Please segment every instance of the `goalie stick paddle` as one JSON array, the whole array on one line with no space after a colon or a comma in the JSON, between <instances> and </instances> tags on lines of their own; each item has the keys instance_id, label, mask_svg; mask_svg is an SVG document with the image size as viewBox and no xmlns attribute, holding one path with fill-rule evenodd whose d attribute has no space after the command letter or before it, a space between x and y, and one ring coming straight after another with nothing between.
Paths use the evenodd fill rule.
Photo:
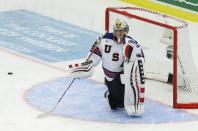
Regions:
<instances>
[{"instance_id":1,"label":"goalie stick paddle","mask_svg":"<svg viewBox=\"0 0 198 131\"><path fill-rule=\"evenodd\" d=\"M76 79L77 78L73 78L73 79L62 95L57 102L53 107L54 108L50 108L52 109L47 112L43 113L42 113L37 116L37 118L42 118L46 117L52 113L56 108L57 106L60 102L71 86ZM102 37L98 37L100 38L94 43L94 50L96 50L97 45L99 45L101 41ZM86 60L87 62L89 60L94 51L90 53Z\"/></svg>"}]
</instances>

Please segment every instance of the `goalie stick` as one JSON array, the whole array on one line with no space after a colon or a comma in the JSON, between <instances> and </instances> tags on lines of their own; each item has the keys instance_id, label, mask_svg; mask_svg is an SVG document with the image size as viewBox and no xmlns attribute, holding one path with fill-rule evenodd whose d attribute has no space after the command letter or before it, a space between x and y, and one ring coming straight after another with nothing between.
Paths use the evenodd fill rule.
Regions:
<instances>
[{"instance_id":1,"label":"goalie stick","mask_svg":"<svg viewBox=\"0 0 198 131\"><path fill-rule=\"evenodd\" d=\"M48 111L40 114L36 117L38 118L42 118L47 116L51 114L56 108L61 101L62 99L65 95L76 79L77 78L73 78L70 84L69 85L58 100L56 104ZM99 37L98 40L97 39L93 45L94 49L93 47L93 50L88 56L85 61L88 61L93 53L95 51L97 47L100 43L102 39L102 37Z\"/></svg>"},{"instance_id":2,"label":"goalie stick","mask_svg":"<svg viewBox=\"0 0 198 131\"><path fill-rule=\"evenodd\" d=\"M47 112L43 113L38 115L37 118L42 118L47 116L53 112L62 99L71 86L75 80L74 78L64 92L57 102L53 107L52 109Z\"/></svg>"}]
</instances>

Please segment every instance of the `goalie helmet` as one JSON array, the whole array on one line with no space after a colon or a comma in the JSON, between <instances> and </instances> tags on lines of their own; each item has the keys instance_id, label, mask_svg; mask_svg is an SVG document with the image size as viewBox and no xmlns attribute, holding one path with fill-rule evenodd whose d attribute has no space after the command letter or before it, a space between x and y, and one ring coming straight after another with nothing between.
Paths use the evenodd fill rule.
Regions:
<instances>
[{"instance_id":1,"label":"goalie helmet","mask_svg":"<svg viewBox=\"0 0 198 131\"><path fill-rule=\"evenodd\" d=\"M118 40L118 42L122 40L124 37L125 36L127 35L129 31L129 27L127 23L126 22L119 19L118 18L115 22L115 24L113 26L113 32L114 36L116 36Z\"/></svg>"}]
</instances>

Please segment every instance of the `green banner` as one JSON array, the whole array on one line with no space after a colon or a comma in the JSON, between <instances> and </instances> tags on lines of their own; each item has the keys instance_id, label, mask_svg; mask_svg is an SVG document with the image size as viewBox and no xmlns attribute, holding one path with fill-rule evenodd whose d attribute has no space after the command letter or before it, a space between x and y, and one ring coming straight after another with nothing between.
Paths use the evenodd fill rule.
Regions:
<instances>
[{"instance_id":1,"label":"green banner","mask_svg":"<svg viewBox=\"0 0 198 131\"><path fill-rule=\"evenodd\" d=\"M173 5L187 9L198 12L198 0L157 0L159 1Z\"/></svg>"}]
</instances>

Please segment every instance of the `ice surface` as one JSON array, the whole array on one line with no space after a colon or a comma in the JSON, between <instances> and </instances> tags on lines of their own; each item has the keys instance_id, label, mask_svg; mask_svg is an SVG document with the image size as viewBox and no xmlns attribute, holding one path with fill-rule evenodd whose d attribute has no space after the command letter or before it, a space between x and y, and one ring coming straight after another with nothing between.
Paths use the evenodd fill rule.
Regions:
<instances>
[{"instance_id":1,"label":"ice surface","mask_svg":"<svg viewBox=\"0 0 198 131\"><path fill-rule=\"evenodd\" d=\"M129 117L123 108L121 108L116 111L111 111L107 101L104 97L104 93L107 89L106 86L93 80L85 79L81 80L76 80L72 86L52 114L64 117L69 118L85 120L90 121L107 122L116 123L134 123L143 124L170 123L181 122L194 121L198 120L198 116L188 113L184 111L173 109L172 107L168 106L156 101L148 99L145 100L145 114L141 117ZM43 83L34 87L27 92L26 91L25 98L27 99L28 103L32 105L36 108L45 112L49 111L57 102L72 80L71 78L61 78L54 80Z\"/></svg>"},{"instance_id":2,"label":"ice surface","mask_svg":"<svg viewBox=\"0 0 198 131\"><path fill-rule=\"evenodd\" d=\"M198 122L194 118L185 123L183 118L191 118L187 115L189 113L179 112L181 120L174 123L161 123L155 124L151 122L149 123L137 123L129 122L125 124L121 123L117 124L118 123L105 122L93 121L86 121L82 119L55 116L38 119L35 117L40 113L48 109L53 104L50 97L49 105L46 107L41 107L41 110L37 110L25 101L28 93L30 98L30 91L35 89L36 85L43 85L40 83L47 83L44 81L57 80L64 80L63 77L67 76L67 72L62 71L65 67L66 61L51 64L47 63L42 63L15 53L1 48L0 49L0 102L0 130L3 131L52 131L62 130L73 131L84 131L82 130L91 131L91 130L98 131L107 131L111 130L116 131L126 131L131 130L152 131L157 130L164 131L168 131L172 130L177 131L184 131L189 130L194 131L198 131ZM0 0L0 11L7 11L23 9L61 21L100 33L104 33L104 12L106 7L113 6L132 6L125 3L113 0L104 1L100 0L85 0L81 1L77 0L56 0L52 1L46 0L39 1L29 0ZM158 89L160 86L166 90L166 85L152 82L149 85L151 90L146 89L148 96L153 96L155 101L157 99L161 101L164 96L168 98L163 103L168 104L171 99L170 94ZM198 66L197 53L198 48L197 43L198 39L197 35L198 25L194 23L189 22L190 38L192 49L193 58L194 58L196 66ZM101 70L97 70L93 78L99 82L103 82L103 76ZM62 111L61 105L63 106L67 104L66 98L64 98L64 105L60 104L56 111ZM198 110L186 110L189 112L195 114L198 114ZM103 95L103 88L98 87L97 91L102 93L98 95ZM62 86L64 82L61 82L60 90L59 88L58 91L62 92L63 88ZM146 114L146 115L158 117L160 115L150 114ZM6 74L11 71L15 74L11 76ZM58 97L60 92L54 92L54 95ZM98 102L105 102L101 96ZM45 94L52 95L51 92L47 90ZM105 108L108 114L108 105L104 105ZM90 91L94 91L94 89L87 88ZM178 110L172 111L173 115ZM169 108L165 108L169 113ZM124 112L119 115L124 116ZM178 116L176 114L171 119ZM45 88L38 88L41 89L48 89L47 87ZM162 95L153 95L159 93ZM31 98L35 97L37 95L33 95ZM171 91L170 87L167 91ZM72 88L74 92L75 87ZM198 117L194 115L193 118ZM35 19L29 19L33 21ZM154 90L157 89L157 93ZM54 102L57 99L53 99ZM163 120L167 118L165 116ZM160 105L165 106L164 104Z\"/></svg>"}]
</instances>

